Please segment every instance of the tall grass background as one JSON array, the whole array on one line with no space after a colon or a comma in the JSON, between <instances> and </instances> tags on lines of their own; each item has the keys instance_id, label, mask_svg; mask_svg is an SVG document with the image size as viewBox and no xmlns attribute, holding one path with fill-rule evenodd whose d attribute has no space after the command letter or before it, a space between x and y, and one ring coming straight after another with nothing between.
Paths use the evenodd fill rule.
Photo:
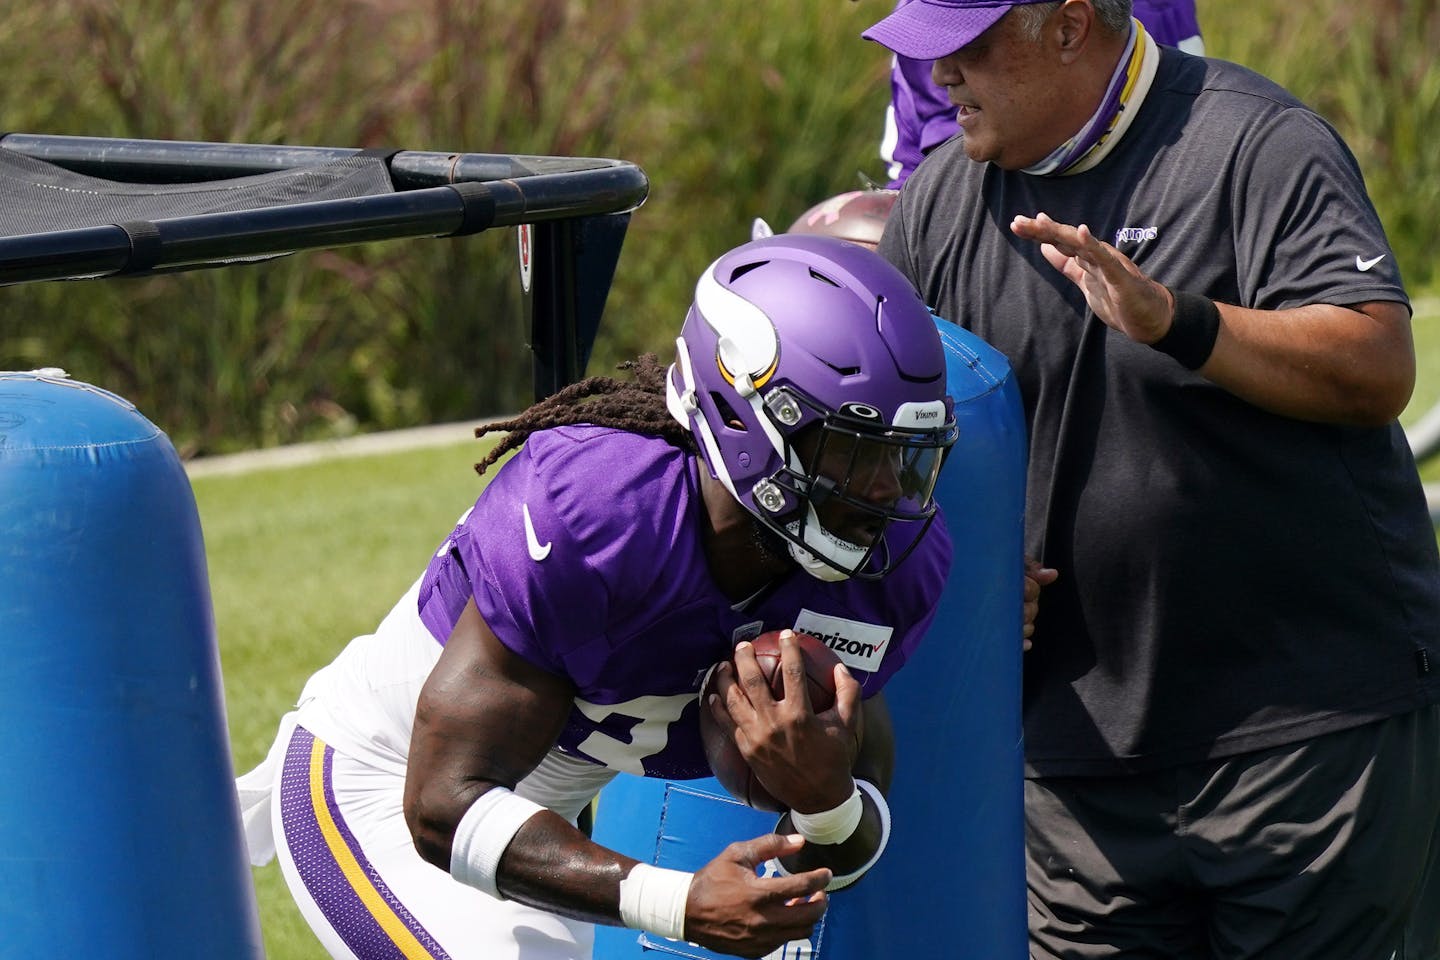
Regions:
<instances>
[{"instance_id":1,"label":"tall grass background","mask_svg":"<svg viewBox=\"0 0 1440 960\"><path fill-rule=\"evenodd\" d=\"M664 352L698 270L718 252L744 240L756 215L782 227L817 199L884 176L875 151L886 97L887 55L857 34L889 7L883 0L713 0L705 5L677 0L336 0L320 5L257 0L0 0L0 58L10 65L0 96L0 130L56 134L614 157L638 163L652 180L649 200L634 216L591 366L600 371L645 349ZM463 239L399 241L302 254L277 263L144 279L25 285L0 289L0 369L54 365L131 397L166 429L186 456L517 410L527 397L529 365L517 303L512 230ZM1289 86L1340 127L1356 151L1412 289L1434 288L1440 224L1440 64L1440 17L1433 0L1317 1L1300 6L1273 0L1198 0L1210 52L1252 65Z\"/></svg>"}]
</instances>

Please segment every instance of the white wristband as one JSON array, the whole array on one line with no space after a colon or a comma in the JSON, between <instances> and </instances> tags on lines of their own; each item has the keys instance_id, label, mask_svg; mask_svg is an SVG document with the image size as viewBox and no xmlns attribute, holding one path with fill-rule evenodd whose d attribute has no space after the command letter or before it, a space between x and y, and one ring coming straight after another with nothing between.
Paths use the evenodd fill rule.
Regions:
<instances>
[{"instance_id":1,"label":"white wristband","mask_svg":"<svg viewBox=\"0 0 1440 960\"><path fill-rule=\"evenodd\" d=\"M833 876L826 888L826 892L834 892L849 886L858 880L878 862L888 843L891 831L891 819L888 804L879 789L866 780L856 780L857 787L871 798L881 823L881 834L875 849L867 861L857 869L848 874ZM790 876L789 872L777 857L767 863L767 867L773 868L774 873L781 876Z\"/></svg>"},{"instance_id":2,"label":"white wristband","mask_svg":"<svg viewBox=\"0 0 1440 960\"><path fill-rule=\"evenodd\" d=\"M500 899L504 899L498 891L496 877L499 862L505 850L522 825L537 812L545 808L502 787L491 788L471 805L457 826L452 842L450 872L453 879Z\"/></svg>"},{"instance_id":3,"label":"white wristband","mask_svg":"<svg viewBox=\"0 0 1440 960\"><path fill-rule=\"evenodd\" d=\"M856 781L850 796L840 804L831 809L812 814L805 814L791 810L790 817L794 829L809 841L817 844L830 845L842 843L852 835L862 820L864 806L859 787Z\"/></svg>"},{"instance_id":4,"label":"white wristband","mask_svg":"<svg viewBox=\"0 0 1440 960\"><path fill-rule=\"evenodd\" d=\"M693 877L692 873L656 867L638 862L619 884L619 909L621 920L626 927L647 931L672 940L683 940L688 894Z\"/></svg>"}]
</instances>

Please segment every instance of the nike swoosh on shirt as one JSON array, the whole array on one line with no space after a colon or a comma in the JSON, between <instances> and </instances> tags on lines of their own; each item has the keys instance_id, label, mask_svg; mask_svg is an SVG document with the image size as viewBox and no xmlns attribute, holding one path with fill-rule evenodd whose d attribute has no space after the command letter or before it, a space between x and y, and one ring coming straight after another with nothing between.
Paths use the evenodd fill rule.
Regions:
<instances>
[{"instance_id":1,"label":"nike swoosh on shirt","mask_svg":"<svg viewBox=\"0 0 1440 960\"><path fill-rule=\"evenodd\" d=\"M1364 260L1358 254L1356 257L1356 266L1359 271L1364 272L1368 271L1382 261L1387 256L1383 254L1369 260Z\"/></svg>"},{"instance_id":2,"label":"nike swoosh on shirt","mask_svg":"<svg viewBox=\"0 0 1440 960\"><path fill-rule=\"evenodd\" d=\"M543 545L539 543L528 508L528 504L522 504L522 512L528 551L531 559L537 562L543 561L551 552L552 542L548 541Z\"/></svg>"}]
</instances>

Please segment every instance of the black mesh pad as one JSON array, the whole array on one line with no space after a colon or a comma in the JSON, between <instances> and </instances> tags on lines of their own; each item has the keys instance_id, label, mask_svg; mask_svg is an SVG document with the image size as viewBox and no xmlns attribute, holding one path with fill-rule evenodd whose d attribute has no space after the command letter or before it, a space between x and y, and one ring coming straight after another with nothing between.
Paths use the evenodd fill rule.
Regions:
<instances>
[{"instance_id":1,"label":"black mesh pad","mask_svg":"<svg viewBox=\"0 0 1440 960\"><path fill-rule=\"evenodd\" d=\"M15 236L113 224L121 224L391 193L395 192L383 160L371 156L357 156L323 164L246 177L184 184L138 184L92 178L0 147L0 236Z\"/></svg>"}]
</instances>

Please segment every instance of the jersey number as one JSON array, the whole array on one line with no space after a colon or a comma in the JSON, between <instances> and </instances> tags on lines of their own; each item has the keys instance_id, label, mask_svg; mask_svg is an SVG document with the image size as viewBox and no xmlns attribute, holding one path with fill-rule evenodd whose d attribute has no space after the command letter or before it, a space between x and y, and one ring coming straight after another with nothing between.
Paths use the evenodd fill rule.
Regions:
<instances>
[{"instance_id":1,"label":"jersey number","mask_svg":"<svg viewBox=\"0 0 1440 960\"><path fill-rule=\"evenodd\" d=\"M661 752L667 744L669 726L680 718L687 706L696 700L698 694L692 693L665 696L646 696L615 704L594 704L578 699L574 701L575 707L594 723L601 724L613 717L636 720L628 742L597 730L590 733L577 749L610 768L637 775L644 775L643 759Z\"/></svg>"}]
</instances>

